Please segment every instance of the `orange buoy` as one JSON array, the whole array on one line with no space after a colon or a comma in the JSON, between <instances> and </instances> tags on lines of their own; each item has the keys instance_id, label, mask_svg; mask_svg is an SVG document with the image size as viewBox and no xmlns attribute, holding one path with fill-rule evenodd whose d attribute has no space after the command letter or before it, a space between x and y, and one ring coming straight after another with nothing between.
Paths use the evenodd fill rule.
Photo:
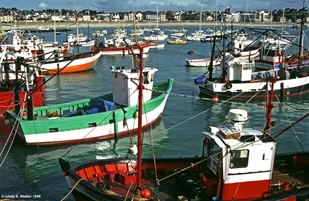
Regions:
<instances>
[{"instance_id":1,"label":"orange buoy","mask_svg":"<svg viewBox=\"0 0 309 201\"><path fill-rule=\"evenodd\" d=\"M188 54L194 54L194 51L188 51Z\"/></svg>"},{"instance_id":2,"label":"orange buoy","mask_svg":"<svg viewBox=\"0 0 309 201\"><path fill-rule=\"evenodd\" d=\"M212 99L213 102L218 102L218 97L214 96Z\"/></svg>"},{"instance_id":3,"label":"orange buoy","mask_svg":"<svg viewBox=\"0 0 309 201\"><path fill-rule=\"evenodd\" d=\"M25 116L27 115L27 111L23 111L22 115L23 113L23 116Z\"/></svg>"},{"instance_id":4,"label":"orange buoy","mask_svg":"<svg viewBox=\"0 0 309 201\"><path fill-rule=\"evenodd\" d=\"M148 199L151 195L151 192L147 189L145 189L141 191L140 195L144 198Z\"/></svg>"}]
</instances>

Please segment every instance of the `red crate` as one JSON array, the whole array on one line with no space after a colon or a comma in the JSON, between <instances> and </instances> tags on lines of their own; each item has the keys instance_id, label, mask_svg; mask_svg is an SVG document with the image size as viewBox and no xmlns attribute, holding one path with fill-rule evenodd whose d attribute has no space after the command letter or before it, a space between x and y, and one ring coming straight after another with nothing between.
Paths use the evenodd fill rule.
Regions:
<instances>
[{"instance_id":1,"label":"red crate","mask_svg":"<svg viewBox=\"0 0 309 201\"><path fill-rule=\"evenodd\" d=\"M127 184L129 184L133 182L136 182L136 175L128 175L120 173L119 172L118 178L120 183Z\"/></svg>"}]
</instances>

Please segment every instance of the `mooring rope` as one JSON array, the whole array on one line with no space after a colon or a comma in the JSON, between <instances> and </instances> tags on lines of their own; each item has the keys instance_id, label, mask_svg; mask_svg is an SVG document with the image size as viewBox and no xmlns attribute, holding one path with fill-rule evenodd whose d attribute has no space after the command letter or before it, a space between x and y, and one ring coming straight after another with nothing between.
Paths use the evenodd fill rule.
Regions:
<instances>
[{"instance_id":1,"label":"mooring rope","mask_svg":"<svg viewBox=\"0 0 309 201\"><path fill-rule=\"evenodd\" d=\"M63 201L72 193L72 192L81 181L85 179L82 178L80 179L79 179L69 192L60 200Z\"/></svg>"}]
</instances>

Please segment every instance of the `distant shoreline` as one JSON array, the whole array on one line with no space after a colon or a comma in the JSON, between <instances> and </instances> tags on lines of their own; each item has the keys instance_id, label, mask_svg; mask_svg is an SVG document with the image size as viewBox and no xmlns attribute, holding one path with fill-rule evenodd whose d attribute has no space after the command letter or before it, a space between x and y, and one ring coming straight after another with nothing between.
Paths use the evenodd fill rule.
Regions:
<instances>
[{"instance_id":1,"label":"distant shoreline","mask_svg":"<svg viewBox=\"0 0 309 201\"><path fill-rule=\"evenodd\" d=\"M132 22L118 23L120 22L79 22L79 26L84 28L89 26L89 28L117 28L123 27L128 28L132 28L133 30L134 23ZM53 29L55 23L51 22L19 22L15 24L17 29L35 29L41 27ZM282 26L282 23L233 23L233 26L238 27L270 27L268 28L275 27L292 27L295 23L284 23ZM180 26L180 25L184 27L189 26L198 26L201 24L198 22L185 22L181 23L177 22L162 22L158 24L160 27L173 26ZM59 22L55 25L60 29L65 28L71 28L69 29L75 28L75 22ZM157 26L155 22L140 22L135 25L140 28L149 27L153 27ZM10 30L14 28L14 24L5 24L2 28L6 31ZM207 22L202 24L204 27L208 27L210 28L215 26L215 22ZM231 23L225 23L226 26L231 26ZM217 26L222 26L222 23L217 23Z\"/></svg>"}]
</instances>

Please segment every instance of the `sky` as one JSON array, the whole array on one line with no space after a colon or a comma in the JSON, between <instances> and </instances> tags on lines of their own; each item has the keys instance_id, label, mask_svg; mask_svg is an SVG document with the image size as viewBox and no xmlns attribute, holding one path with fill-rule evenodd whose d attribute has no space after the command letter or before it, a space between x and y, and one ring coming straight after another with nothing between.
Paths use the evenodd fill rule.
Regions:
<instances>
[{"instance_id":1,"label":"sky","mask_svg":"<svg viewBox=\"0 0 309 201\"><path fill-rule=\"evenodd\" d=\"M195 10L199 11L202 7L202 11L223 11L231 6L232 12L243 11L249 11L264 10L268 11L275 10L280 10L288 8L294 8L299 9L305 6L309 6L308 0L232 0L163 0L159 1L143 0L0 0L0 7L8 8L12 8L14 7L20 10L29 10L60 9L68 9L80 11L87 9L98 11L113 12L146 11L156 11L156 5L158 5L158 11L165 11Z\"/></svg>"}]
</instances>

